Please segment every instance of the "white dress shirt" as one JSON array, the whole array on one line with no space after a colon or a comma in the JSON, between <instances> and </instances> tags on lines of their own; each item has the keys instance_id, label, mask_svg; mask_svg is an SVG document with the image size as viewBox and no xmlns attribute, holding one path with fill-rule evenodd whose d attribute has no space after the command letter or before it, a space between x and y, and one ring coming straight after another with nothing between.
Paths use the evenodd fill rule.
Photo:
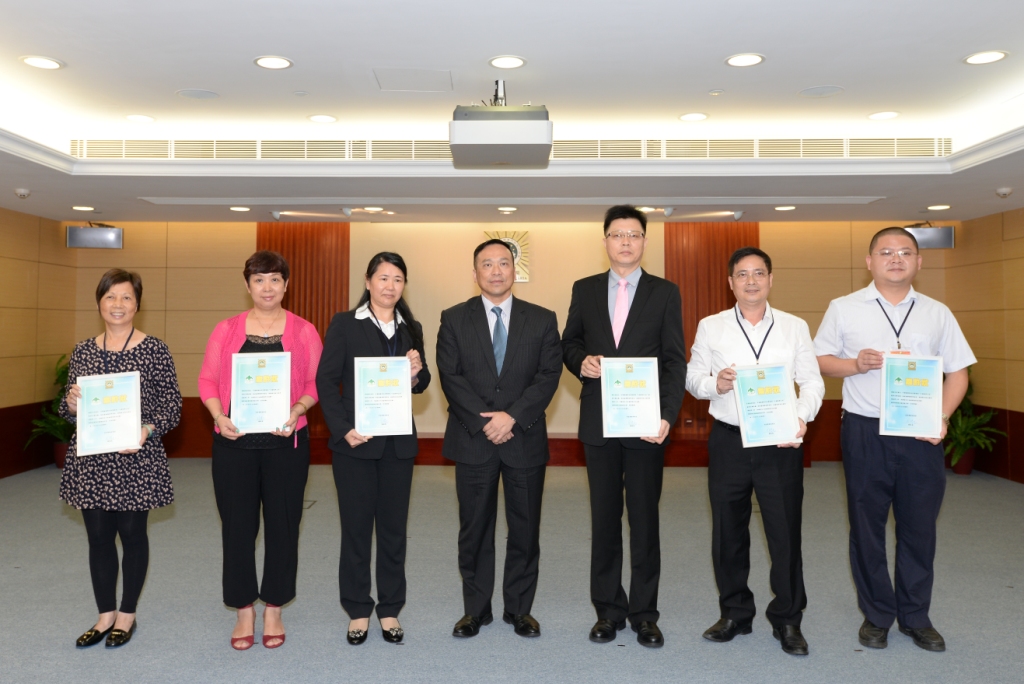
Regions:
<instances>
[{"instance_id":1,"label":"white dress shirt","mask_svg":"<svg viewBox=\"0 0 1024 684\"><path fill-rule=\"evenodd\" d=\"M501 310L502 322L508 335L513 296L511 294L500 304L495 304L488 299L483 294L481 297L487 316L487 320L492 341L495 324L497 320L497 316L492 310L493 306L498 306Z\"/></svg>"},{"instance_id":2,"label":"white dress shirt","mask_svg":"<svg viewBox=\"0 0 1024 684\"><path fill-rule=\"evenodd\" d=\"M755 325L750 324L735 307L707 317L700 321L687 366L686 389L698 399L711 401L709 413L718 420L735 426L739 423L733 390L721 395L717 391L717 374L732 365L752 365L759 362L753 349L760 350L760 364L786 364L799 389L797 412L800 419L807 423L813 420L821 406L825 391L825 387L819 370L807 323L802 319L779 310L775 310L766 304L765 316Z\"/></svg>"},{"instance_id":3,"label":"white dress shirt","mask_svg":"<svg viewBox=\"0 0 1024 684\"><path fill-rule=\"evenodd\" d=\"M869 349L883 352L897 350L897 337L893 327L901 332L899 338L900 348L920 356L940 356L943 360L943 372L950 373L965 368L977 361L950 309L940 302L915 291L912 286L905 298L895 306L889 303L872 282L868 287L832 301L816 334L814 344L816 356L831 355L841 359L854 359L862 349ZM843 409L870 418L879 418L881 370L873 370L843 378Z\"/></svg>"},{"instance_id":4,"label":"white dress shirt","mask_svg":"<svg viewBox=\"0 0 1024 684\"><path fill-rule=\"evenodd\" d=\"M392 321L386 323L379 321L369 308L369 301L356 309L354 318L357 320L366 319L371 319L374 323L384 334L389 340L394 336L396 323L399 324L404 322L396 307Z\"/></svg>"}]
</instances>

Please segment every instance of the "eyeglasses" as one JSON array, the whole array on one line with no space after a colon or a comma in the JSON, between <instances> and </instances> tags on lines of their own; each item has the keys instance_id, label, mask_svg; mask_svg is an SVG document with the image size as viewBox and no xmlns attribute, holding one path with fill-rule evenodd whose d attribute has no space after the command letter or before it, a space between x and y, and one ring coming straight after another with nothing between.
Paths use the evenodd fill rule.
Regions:
<instances>
[{"instance_id":1,"label":"eyeglasses","mask_svg":"<svg viewBox=\"0 0 1024 684\"><path fill-rule=\"evenodd\" d=\"M757 281L764 280L768 277L769 274L766 270L759 269L752 271L738 271L730 277L736 280L745 281L751 278Z\"/></svg>"},{"instance_id":2,"label":"eyeglasses","mask_svg":"<svg viewBox=\"0 0 1024 684\"><path fill-rule=\"evenodd\" d=\"M898 255L902 259L907 259L913 256L916 256L917 253L909 249L901 249L897 251L890 249L882 249L875 253L875 255L887 260L893 259L893 257Z\"/></svg>"},{"instance_id":3,"label":"eyeglasses","mask_svg":"<svg viewBox=\"0 0 1024 684\"><path fill-rule=\"evenodd\" d=\"M629 232L625 233L621 232L612 233L606 234L606 238L619 242L640 240L645 237L644 233L638 232Z\"/></svg>"}]
</instances>

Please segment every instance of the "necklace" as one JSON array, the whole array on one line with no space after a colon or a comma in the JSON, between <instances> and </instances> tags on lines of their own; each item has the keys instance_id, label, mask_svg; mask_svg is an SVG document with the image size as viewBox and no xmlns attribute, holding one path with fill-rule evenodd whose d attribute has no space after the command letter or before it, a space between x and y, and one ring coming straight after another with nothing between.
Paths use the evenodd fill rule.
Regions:
<instances>
[{"instance_id":1,"label":"necklace","mask_svg":"<svg viewBox=\"0 0 1024 684\"><path fill-rule=\"evenodd\" d=\"M267 338L270 336L268 327L264 326L262 322L256 312L255 307L252 311L252 316L263 329L264 331L263 338ZM278 319L282 310L280 308L277 313L271 322L271 324L269 327L273 327Z\"/></svg>"}]
</instances>

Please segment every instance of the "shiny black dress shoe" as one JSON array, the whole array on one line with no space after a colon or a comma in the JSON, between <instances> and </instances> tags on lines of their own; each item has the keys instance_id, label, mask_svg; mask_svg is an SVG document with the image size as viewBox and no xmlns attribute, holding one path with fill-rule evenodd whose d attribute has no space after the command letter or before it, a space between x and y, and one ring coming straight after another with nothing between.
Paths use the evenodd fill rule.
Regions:
<instances>
[{"instance_id":1,"label":"shiny black dress shoe","mask_svg":"<svg viewBox=\"0 0 1024 684\"><path fill-rule=\"evenodd\" d=\"M730 619L722 618L704 632L702 636L706 639L715 642L723 643L730 641L737 635L749 635L752 631L752 626L751 622L738 623Z\"/></svg>"},{"instance_id":2,"label":"shiny black dress shoe","mask_svg":"<svg viewBox=\"0 0 1024 684\"><path fill-rule=\"evenodd\" d=\"M782 650L786 653L792 655L808 655L808 645L802 634L800 627L796 625L781 625L777 627L773 627L773 636L780 641Z\"/></svg>"},{"instance_id":3,"label":"shiny black dress shoe","mask_svg":"<svg viewBox=\"0 0 1024 684\"><path fill-rule=\"evenodd\" d=\"M98 644L105 639L114 626L112 624L108 629L102 632L92 628L83 633L76 641L76 648L87 648Z\"/></svg>"},{"instance_id":4,"label":"shiny black dress shoe","mask_svg":"<svg viewBox=\"0 0 1024 684\"><path fill-rule=\"evenodd\" d=\"M130 641L136 630L137 626L137 619L127 631L116 629L112 629L107 636L105 643L105 648L118 648L126 644Z\"/></svg>"},{"instance_id":5,"label":"shiny black dress shoe","mask_svg":"<svg viewBox=\"0 0 1024 684\"><path fill-rule=\"evenodd\" d=\"M609 619L599 619L592 628L589 635L589 640L598 643L607 643L615 640L617 631L621 631L625 628L626 624L625 620L617 622Z\"/></svg>"},{"instance_id":6,"label":"shiny black dress shoe","mask_svg":"<svg viewBox=\"0 0 1024 684\"><path fill-rule=\"evenodd\" d=\"M457 622L453 630L453 636L457 637L466 638L476 636L479 632L481 626L490 624L493 620L493 615L489 613L479 617L466 615Z\"/></svg>"},{"instance_id":7,"label":"shiny black dress shoe","mask_svg":"<svg viewBox=\"0 0 1024 684\"><path fill-rule=\"evenodd\" d=\"M349 630L346 635L346 638L349 644L354 645L359 645L365 642L367 638L367 630L356 629L358 630Z\"/></svg>"},{"instance_id":8,"label":"shiny black dress shoe","mask_svg":"<svg viewBox=\"0 0 1024 684\"><path fill-rule=\"evenodd\" d=\"M514 615L504 610L503 615L503 622L514 625L514 630L517 635L524 637L540 637L540 629L538 621L529 614L524 614Z\"/></svg>"},{"instance_id":9,"label":"shiny black dress shoe","mask_svg":"<svg viewBox=\"0 0 1024 684\"><path fill-rule=\"evenodd\" d=\"M886 648L887 644L887 636L889 628L878 627L865 618L858 634L858 640L864 646L869 648L882 649Z\"/></svg>"},{"instance_id":10,"label":"shiny black dress shoe","mask_svg":"<svg viewBox=\"0 0 1024 684\"><path fill-rule=\"evenodd\" d=\"M637 633L637 642L644 647L657 648L664 645L664 638L662 633L655 622L649 621L642 621L638 624L631 624L633 631Z\"/></svg>"},{"instance_id":11,"label":"shiny black dress shoe","mask_svg":"<svg viewBox=\"0 0 1024 684\"><path fill-rule=\"evenodd\" d=\"M395 628L385 629L382 628L382 635L384 640L390 643L401 643L404 637L404 631L400 626Z\"/></svg>"},{"instance_id":12,"label":"shiny black dress shoe","mask_svg":"<svg viewBox=\"0 0 1024 684\"><path fill-rule=\"evenodd\" d=\"M945 643L943 638L934 628L906 628L901 625L898 630L904 634L911 636L915 644L926 651L939 652L945 651Z\"/></svg>"}]
</instances>

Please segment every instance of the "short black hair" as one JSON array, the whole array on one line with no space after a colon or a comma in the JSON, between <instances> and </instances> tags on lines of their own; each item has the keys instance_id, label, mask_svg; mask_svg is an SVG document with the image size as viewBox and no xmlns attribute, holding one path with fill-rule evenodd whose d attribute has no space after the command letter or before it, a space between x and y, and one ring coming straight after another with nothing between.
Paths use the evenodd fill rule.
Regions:
<instances>
[{"instance_id":1,"label":"short black hair","mask_svg":"<svg viewBox=\"0 0 1024 684\"><path fill-rule=\"evenodd\" d=\"M728 262L728 273L732 277L734 268L739 261L749 256L756 256L761 258L764 262L769 274L772 274L772 261L768 254L756 247L750 246L746 246L740 248L733 252Z\"/></svg>"},{"instance_id":2,"label":"short black hair","mask_svg":"<svg viewBox=\"0 0 1024 684\"><path fill-rule=\"evenodd\" d=\"M646 234L647 217L642 211L631 205L617 205L607 209L604 220L603 230L606 235L610 225L614 221L620 219L634 219L640 222L644 234Z\"/></svg>"},{"instance_id":3,"label":"short black hair","mask_svg":"<svg viewBox=\"0 0 1024 684\"><path fill-rule=\"evenodd\" d=\"M127 282L131 283L134 293L136 301L136 311L140 310L143 290L141 277L137 273L118 268L112 268L103 274L97 286L95 297L98 306L104 295L115 285Z\"/></svg>"},{"instance_id":4,"label":"short black hair","mask_svg":"<svg viewBox=\"0 0 1024 684\"><path fill-rule=\"evenodd\" d=\"M876 245L879 239L887 235L897 235L909 238L913 243L915 250L919 250L919 246L915 236L904 228L897 226L890 226L879 231L873 236L869 245L869 255L873 252Z\"/></svg>"},{"instance_id":5,"label":"short black hair","mask_svg":"<svg viewBox=\"0 0 1024 684\"><path fill-rule=\"evenodd\" d=\"M268 250L260 250L251 255L245 263L243 274L246 281L248 284L252 275L262 273L280 273L284 281L288 281L290 276L289 266L284 257L279 252Z\"/></svg>"},{"instance_id":6,"label":"short black hair","mask_svg":"<svg viewBox=\"0 0 1024 684\"><path fill-rule=\"evenodd\" d=\"M492 245L499 245L504 247L509 250L509 251L514 263L515 259L515 254L510 244L504 240L497 238L492 238L482 243L475 248L473 255L473 263L475 269L477 258L480 252Z\"/></svg>"}]
</instances>

